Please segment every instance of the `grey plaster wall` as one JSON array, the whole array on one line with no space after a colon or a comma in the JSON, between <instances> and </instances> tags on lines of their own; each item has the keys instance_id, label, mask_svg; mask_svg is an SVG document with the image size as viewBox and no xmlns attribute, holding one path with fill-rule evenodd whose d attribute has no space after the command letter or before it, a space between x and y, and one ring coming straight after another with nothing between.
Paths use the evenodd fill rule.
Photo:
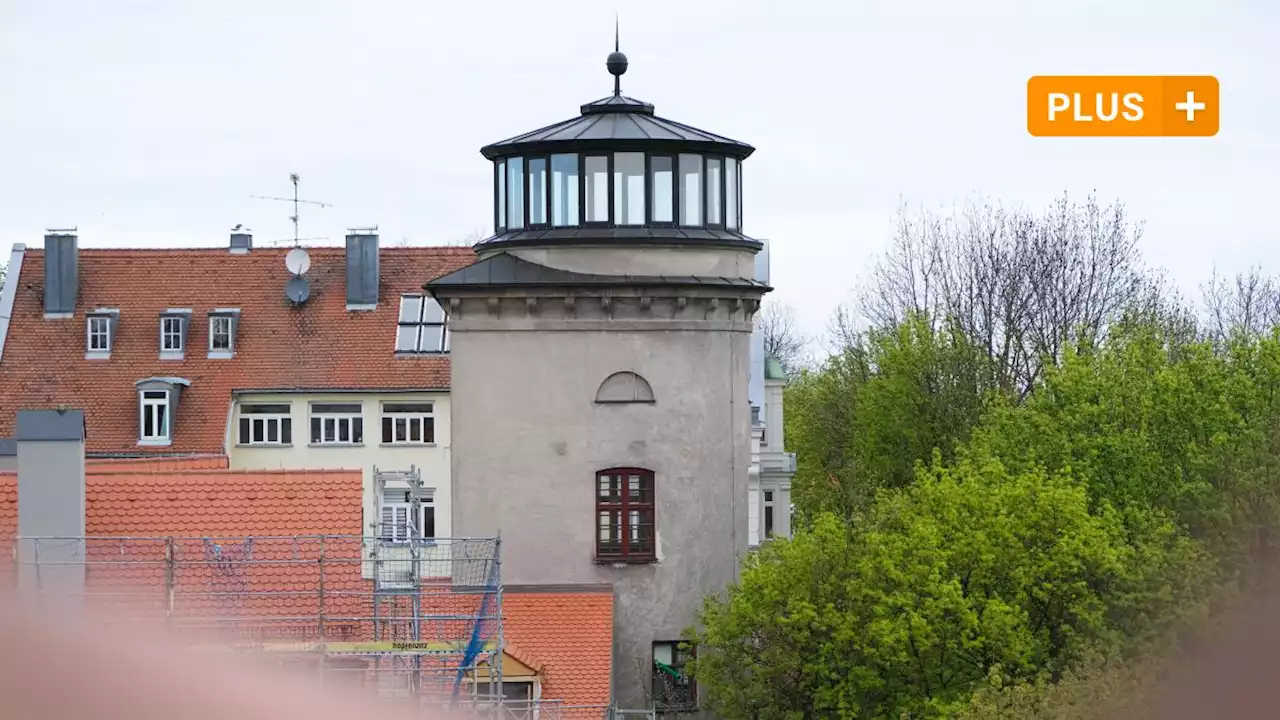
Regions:
<instances>
[{"instance_id":1,"label":"grey plaster wall","mask_svg":"<svg viewBox=\"0 0 1280 720\"><path fill-rule=\"evenodd\" d=\"M750 322L722 319L699 331L695 321L623 320L611 331L601 321L461 314L454 318L452 349L454 529L461 536L503 535L503 583L612 583L615 588L614 696L621 707L645 707L653 641L678 640L684 628L694 623L705 594L719 592L736 579L739 563L747 548L747 486L750 457L748 383ZM617 466L639 466L655 471L658 563L626 566L602 565L595 561L595 472ZM632 370L648 380L657 398L654 404L596 405L593 401L599 383L618 370Z\"/></svg>"}]
</instances>

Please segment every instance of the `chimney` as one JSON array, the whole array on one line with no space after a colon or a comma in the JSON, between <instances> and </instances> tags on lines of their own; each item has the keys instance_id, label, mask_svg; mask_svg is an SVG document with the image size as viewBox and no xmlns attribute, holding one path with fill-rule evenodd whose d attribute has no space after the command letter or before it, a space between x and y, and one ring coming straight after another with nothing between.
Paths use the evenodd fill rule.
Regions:
<instances>
[{"instance_id":1,"label":"chimney","mask_svg":"<svg viewBox=\"0 0 1280 720\"><path fill-rule=\"evenodd\" d=\"M246 229L242 230L238 225L230 234L230 252L234 254L246 254L252 249L252 236L251 231Z\"/></svg>"},{"instance_id":2,"label":"chimney","mask_svg":"<svg viewBox=\"0 0 1280 720\"><path fill-rule=\"evenodd\" d=\"M85 484L85 423L83 410L60 409L56 410L20 410L17 414L16 431L18 486L18 534L19 588L25 591L41 591L53 600L64 598L77 601L84 588Z\"/></svg>"},{"instance_id":3,"label":"chimney","mask_svg":"<svg viewBox=\"0 0 1280 720\"><path fill-rule=\"evenodd\" d=\"M377 306L379 286L379 255L377 227L360 229L350 229L346 237L346 292L348 310L372 310Z\"/></svg>"},{"instance_id":4,"label":"chimney","mask_svg":"<svg viewBox=\"0 0 1280 720\"><path fill-rule=\"evenodd\" d=\"M78 241L75 229L67 230L51 230L47 231L44 240L44 308L46 317L70 317L75 311L78 293Z\"/></svg>"}]
</instances>

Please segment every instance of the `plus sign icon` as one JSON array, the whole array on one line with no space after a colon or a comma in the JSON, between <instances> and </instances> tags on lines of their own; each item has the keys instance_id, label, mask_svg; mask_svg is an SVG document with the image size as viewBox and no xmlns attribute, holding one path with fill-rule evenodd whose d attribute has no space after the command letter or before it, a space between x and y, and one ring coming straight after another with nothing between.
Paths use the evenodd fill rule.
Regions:
<instances>
[{"instance_id":1,"label":"plus sign icon","mask_svg":"<svg viewBox=\"0 0 1280 720\"><path fill-rule=\"evenodd\" d=\"M1027 83L1027 127L1031 135L1041 137L1157 136L1170 137L1206 137L1216 135L1219 128L1219 83L1214 76L1034 76Z\"/></svg>"}]
</instances>

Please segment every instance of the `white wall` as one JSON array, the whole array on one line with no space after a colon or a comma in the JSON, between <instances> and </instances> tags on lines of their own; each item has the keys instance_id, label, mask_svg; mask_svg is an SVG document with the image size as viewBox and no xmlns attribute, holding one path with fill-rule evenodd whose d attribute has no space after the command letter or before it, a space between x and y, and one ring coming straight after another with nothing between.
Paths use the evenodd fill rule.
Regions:
<instances>
[{"instance_id":1,"label":"white wall","mask_svg":"<svg viewBox=\"0 0 1280 720\"><path fill-rule=\"evenodd\" d=\"M436 537L452 537L452 497L450 477L450 413L449 396L444 393L265 393L239 396L231 414L227 440L230 468L235 469L361 469L364 477L363 507L364 535L375 535L378 516L373 478L373 467L385 470L407 470L411 464L419 468L425 487L435 489ZM426 445L381 445L381 402L432 402L434 411L435 443ZM292 446L245 446L236 444L240 404L291 403ZM310 445L309 405L314 402L333 403L361 403L363 410L364 443L360 445Z\"/></svg>"}]
</instances>

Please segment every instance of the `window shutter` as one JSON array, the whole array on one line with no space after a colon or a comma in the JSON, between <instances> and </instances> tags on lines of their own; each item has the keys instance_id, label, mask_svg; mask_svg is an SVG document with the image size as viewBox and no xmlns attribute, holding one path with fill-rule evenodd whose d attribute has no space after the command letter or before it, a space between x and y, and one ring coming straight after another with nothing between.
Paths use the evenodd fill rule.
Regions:
<instances>
[{"instance_id":1,"label":"window shutter","mask_svg":"<svg viewBox=\"0 0 1280 720\"><path fill-rule=\"evenodd\" d=\"M380 534L383 539L394 539L394 507L384 505L381 509L381 530Z\"/></svg>"}]
</instances>

